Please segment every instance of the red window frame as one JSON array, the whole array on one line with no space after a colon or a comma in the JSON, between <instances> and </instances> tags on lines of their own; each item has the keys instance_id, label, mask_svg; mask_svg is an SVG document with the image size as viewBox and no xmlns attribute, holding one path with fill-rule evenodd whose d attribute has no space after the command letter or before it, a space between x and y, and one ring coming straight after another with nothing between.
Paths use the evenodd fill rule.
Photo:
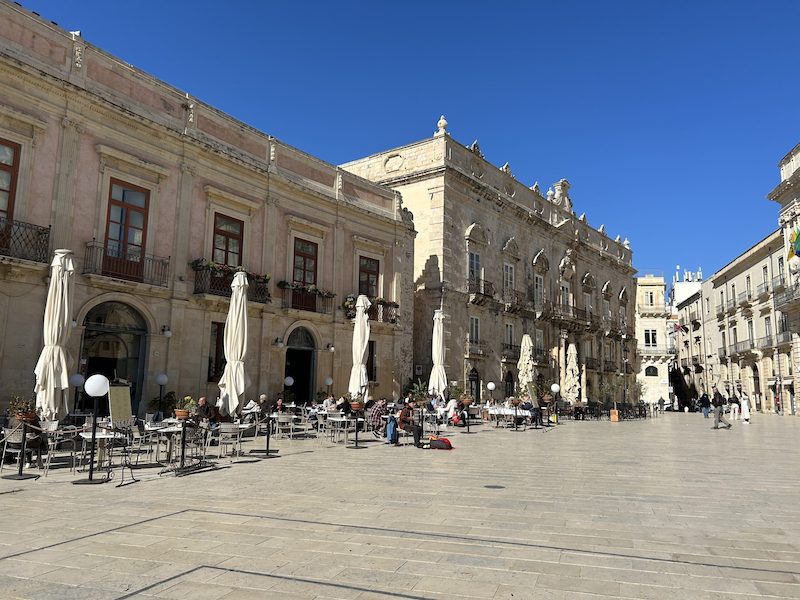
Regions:
<instances>
[{"instance_id":1,"label":"red window frame","mask_svg":"<svg viewBox=\"0 0 800 600\"><path fill-rule=\"evenodd\" d=\"M22 147L21 145L6 139L0 138L0 145L6 146L13 150L14 156L11 166L0 162L0 171L8 172L10 175L10 184L8 190L1 190L8 192L8 202L5 210L0 210L0 218L5 218L9 221L13 219L14 208L16 192L19 173L19 166Z\"/></svg>"},{"instance_id":2,"label":"red window frame","mask_svg":"<svg viewBox=\"0 0 800 600\"><path fill-rule=\"evenodd\" d=\"M106 252L109 248L109 230L112 223L111 216L113 207L118 207L122 209L122 221L115 222L121 226L122 240L116 239L112 241L121 243L120 252L115 258L126 260L131 260L128 250L129 243L127 234L130 227L130 212L143 214L142 228L132 227L136 229L141 229L141 243L132 245L140 248L140 257L134 257L137 263L144 258L147 240L147 230L149 211L150 190L116 179L112 178L109 185L105 240ZM144 193L144 207L138 207L113 198L113 189L115 185L134 191Z\"/></svg>"},{"instance_id":3,"label":"red window frame","mask_svg":"<svg viewBox=\"0 0 800 600\"><path fill-rule=\"evenodd\" d=\"M243 240L244 222L220 213L215 213L213 235L212 259L216 262L235 267L242 266ZM220 227L220 218L239 225L239 235L236 234ZM231 241L238 241L238 253L231 251ZM238 259L231 261L230 259L231 254L238 254ZM222 238L223 246L218 245L218 235ZM222 255L222 260L218 260L218 250Z\"/></svg>"},{"instance_id":4,"label":"red window frame","mask_svg":"<svg viewBox=\"0 0 800 600\"><path fill-rule=\"evenodd\" d=\"M294 253L292 271L293 282L308 286L311 285L316 285L317 281L318 253L318 244L301 238L295 238L294 243ZM299 244L308 244L313 246L313 252L307 252L299 248ZM308 267L313 260L313 268ZM313 275L310 279L308 275L310 271Z\"/></svg>"},{"instance_id":5,"label":"red window frame","mask_svg":"<svg viewBox=\"0 0 800 600\"><path fill-rule=\"evenodd\" d=\"M375 298L378 294L378 290L380 271L380 261L371 257L359 256L359 277L358 284L359 294L363 294L371 298Z\"/></svg>"}]
</instances>

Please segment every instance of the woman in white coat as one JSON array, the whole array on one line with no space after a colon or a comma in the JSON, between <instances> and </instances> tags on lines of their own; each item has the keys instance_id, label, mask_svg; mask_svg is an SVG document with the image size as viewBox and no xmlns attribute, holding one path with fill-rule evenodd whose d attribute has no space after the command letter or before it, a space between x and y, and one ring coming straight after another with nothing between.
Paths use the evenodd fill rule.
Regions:
<instances>
[{"instance_id":1,"label":"woman in white coat","mask_svg":"<svg viewBox=\"0 0 800 600\"><path fill-rule=\"evenodd\" d=\"M739 385L738 389L740 401L741 419L744 424L750 424L750 414L749 399L742 389Z\"/></svg>"}]
</instances>

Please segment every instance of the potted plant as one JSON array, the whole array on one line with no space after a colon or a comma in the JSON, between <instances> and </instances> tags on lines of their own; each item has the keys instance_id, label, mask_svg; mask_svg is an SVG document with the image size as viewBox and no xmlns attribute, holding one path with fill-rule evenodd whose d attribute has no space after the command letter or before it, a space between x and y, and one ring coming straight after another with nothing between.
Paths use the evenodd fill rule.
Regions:
<instances>
[{"instance_id":1,"label":"potted plant","mask_svg":"<svg viewBox=\"0 0 800 600\"><path fill-rule=\"evenodd\" d=\"M192 396L187 395L176 401L175 412L175 417L180 420L187 420L190 414L196 407L196 403Z\"/></svg>"},{"instance_id":2,"label":"potted plant","mask_svg":"<svg viewBox=\"0 0 800 600\"><path fill-rule=\"evenodd\" d=\"M162 417L173 413L177 403L177 399L174 391L170 391L162 396L156 396L149 402L148 407L151 410L156 413L160 413Z\"/></svg>"},{"instance_id":3,"label":"potted plant","mask_svg":"<svg viewBox=\"0 0 800 600\"><path fill-rule=\"evenodd\" d=\"M14 395L12 396L8 406L8 412L14 414L18 421L34 422L36 420L37 416L35 405L33 401L23 397Z\"/></svg>"},{"instance_id":4,"label":"potted plant","mask_svg":"<svg viewBox=\"0 0 800 600\"><path fill-rule=\"evenodd\" d=\"M364 407L363 396L360 394L351 395L351 400L350 402L351 410L355 412L360 412Z\"/></svg>"}]
</instances>

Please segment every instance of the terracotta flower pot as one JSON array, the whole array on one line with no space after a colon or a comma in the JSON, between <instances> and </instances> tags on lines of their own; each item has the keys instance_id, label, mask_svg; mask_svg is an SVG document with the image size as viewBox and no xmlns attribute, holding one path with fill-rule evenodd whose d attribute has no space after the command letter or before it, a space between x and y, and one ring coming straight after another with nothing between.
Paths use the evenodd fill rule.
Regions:
<instances>
[{"instance_id":1,"label":"terracotta flower pot","mask_svg":"<svg viewBox=\"0 0 800 600\"><path fill-rule=\"evenodd\" d=\"M360 402L354 402L352 403L351 404L351 410L355 411L359 411L363 410L364 406L364 404Z\"/></svg>"},{"instance_id":2,"label":"terracotta flower pot","mask_svg":"<svg viewBox=\"0 0 800 600\"><path fill-rule=\"evenodd\" d=\"M189 417L189 410L187 409L175 409L175 417L179 420L187 420Z\"/></svg>"},{"instance_id":3,"label":"terracotta flower pot","mask_svg":"<svg viewBox=\"0 0 800 600\"><path fill-rule=\"evenodd\" d=\"M32 411L28 412L19 412L15 413L15 416L19 422L27 422L31 423L35 421L37 416L35 412Z\"/></svg>"}]
</instances>

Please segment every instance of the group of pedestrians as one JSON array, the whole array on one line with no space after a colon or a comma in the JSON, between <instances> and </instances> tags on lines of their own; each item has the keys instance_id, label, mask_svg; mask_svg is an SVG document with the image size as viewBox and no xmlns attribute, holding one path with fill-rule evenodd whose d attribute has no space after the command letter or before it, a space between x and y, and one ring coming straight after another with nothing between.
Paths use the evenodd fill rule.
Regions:
<instances>
[{"instance_id":1,"label":"group of pedestrians","mask_svg":"<svg viewBox=\"0 0 800 600\"><path fill-rule=\"evenodd\" d=\"M712 389L712 397L710 398L705 392L697 402L703 413L704 418L709 418L709 414L713 409L714 419L714 424L713 429L720 429L720 424L724 425L724 429L730 429L732 426L725 416L725 410L726 400L715 385ZM743 424L750 424L750 413L749 398L742 389L741 385L737 385L738 396L735 392L726 404L730 404L730 415L732 420L739 420L740 414Z\"/></svg>"}]
</instances>

